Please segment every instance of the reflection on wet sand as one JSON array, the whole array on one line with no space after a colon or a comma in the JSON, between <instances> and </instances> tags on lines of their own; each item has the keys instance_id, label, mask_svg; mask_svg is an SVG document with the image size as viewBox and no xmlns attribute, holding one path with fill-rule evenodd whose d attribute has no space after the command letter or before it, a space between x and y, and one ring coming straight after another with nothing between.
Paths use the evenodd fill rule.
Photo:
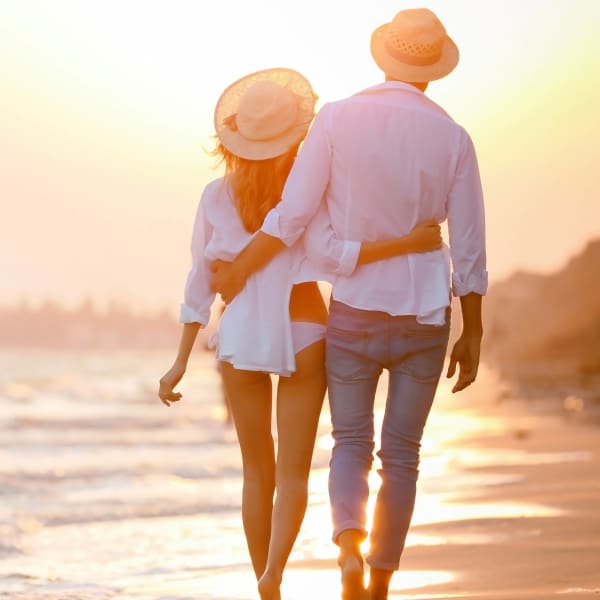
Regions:
<instances>
[{"instance_id":1,"label":"reflection on wet sand","mask_svg":"<svg viewBox=\"0 0 600 600\"><path fill-rule=\"evenodd\" d=\"M214 413L221 401L211 356L199 356L200 368L190 375L184 401L176 410L161 411L151 384L164 361L163 356L127 355L107 357L43 356L0 356L0 572L0 600L255 600L255 580L249 565L240 519L241 474L239 453L232 433ZM571 438L563 425L555 426L508 405L493 405L497 384L483 373L474 394L486 393L485 398L453 397L443 381L424 437L419 494L401 568L392 580L391 597L409 600L444 598L549 598L549 588L534 592L539 583L557 577L551 592L583 598L600 586L588 573L587 551L600 551L597 502L588 500L598 487L598 443L585 445L585 431L578 429ZM329 416L324 408L314 459L307 515L284 578L283 595L287 600L337 598L340 590L335 547L331 541L327 480L330 445ZM375 469L371 478L373 503L379 482ZM377 397L376 416L381 419L382 396ZM527 436L514 436L516 430L529 432Z\"/></svg>"}]
</instances>

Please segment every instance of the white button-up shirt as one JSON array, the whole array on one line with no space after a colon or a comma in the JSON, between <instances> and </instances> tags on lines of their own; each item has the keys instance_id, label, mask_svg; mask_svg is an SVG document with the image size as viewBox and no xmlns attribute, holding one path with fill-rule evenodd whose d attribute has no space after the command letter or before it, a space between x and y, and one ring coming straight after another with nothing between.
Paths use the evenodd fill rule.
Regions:
<instances>
[{"instance_id":1,"label":"white button-up shirt","mask_svg":"<svg viewBox=\"0 0 600 600\"><path fill-rule=\"evenodd\" d=\"M265 218L262 230L291 246L306 231L304 242L310 259L336 272L332 293L333 298L357 308L383 311L393 315L417 315L421 322L443 324L445 309L449 304L451 287L457 297L472 292L484 295L487 290L484 209L479 170L473 145L468 133L422 92L413 86L400 82L386 82L345 99L324 105L317 115L285 185L282 200ZM440 223L448 221L449 246L433 252L404 255L356 267L360 242L387 239L407 234L417 223L432 219ZM330 227L335 237L324 235Z\"/></svg>"},{"instance_id":2,"label":"white button-up shirt","mask_svg":"<svg viewBox=\"0 0 600 600\"><path fill-rule=\"evenodd\" d=\"M289 307L290 292L294 284L326 278L307 259L301 243L297 243L277 255L267 266L250 277L241 293L228 305L220 320L218 333L217 356L240 369L267 371L287 376L295 371L295 364ZM244 227L226 180L222 178L213 181L206 186L197 210L191 243L192 265L186 281L184 299L180 312L180 321L184 323L196 322L206 326L216 294L211 289L211 262L217 259L232 261L253 237Z\"/></svg>"}]
</instances>

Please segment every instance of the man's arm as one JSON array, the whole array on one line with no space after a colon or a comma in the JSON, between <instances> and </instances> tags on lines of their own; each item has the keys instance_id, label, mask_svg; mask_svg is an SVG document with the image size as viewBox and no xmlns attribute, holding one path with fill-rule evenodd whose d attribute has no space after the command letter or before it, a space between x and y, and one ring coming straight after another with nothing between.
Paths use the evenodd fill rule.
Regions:
<instances>
[{"instance_id":1,"label":"man's arm","mask_svg":"<svg viewBox=\"0 0 600 600\"><path fill-rule=\"evenodd\" d=\"M477 374L480 356L481 341L483 336L482 315L482 295L475 293L470 293L460 298L463 326L462 333L452 349L447 375L448 379L454 376L457 363L459 367L458 379L452 389L453 393L462 390L475 381Z\"/></svg>"},{"instance_id":2,"label":"man's arm","mask_svg":"<svg viewBox=\"0 0 600 600\"><path fill-rule=\"evenodd\" d=\"M214 292L219 292L225 304L229 304L233 299L244 287L249 276L264 267L275 256L286 247L282 240L259 230L249 244L243 249L234 262L227 262L219 260L212 262L211 269L213 273L211 286Z\"/></svg>"},{"instance_id":3,"label":"man's arm","mask_svg":"<svg viewBox=\"0 0 600 600\"><path fill-rule=\"evenodd\" d=\"M486 266L485 220L483 195L478 165L474 147L470 138L465 132L462 143L454 181L447 199L447 207L449 242L453 270L452 277L453 295L461 297L473 292L483 295L487 292L488 278Z\"/></svg>"},{"instance_id":4,"label":"man's arm","mask_svg":"<svg viewBox=\"0 0 600 600\"><path fill-rule=\"evenodd\" d=\"M478 165L474 147L471 138L465 133L462 142L454 183L448 198L448 226L451 256L453 265L452 286L454 295L460 297L463 329L460 337L452 349L447 376L452 377L458 364L460 373L452 391L456 392L465 388L475 380L479 363L481 341L483 333L482 320L482 297L487 291L488 280L486 267L485 222L483 196Z\"/></svg>"},{"instance_id":5,"label":"man's arm","mask_svg":"<svg viewBox=\"0 0 600 600\"><path fill-rule=\"evenodd\" d=\"M302 146L287 179L280 202L267 215L260 230L233 263L214 262L213 268L212 290L219 293L227 304L240 292L249 276L266 265L272 258L286 246L291 246L302 236L306 227L318 209L329 181L331 151L327 127L329 111L326 104L316 117Z\"/></svg>"}]
</instances>

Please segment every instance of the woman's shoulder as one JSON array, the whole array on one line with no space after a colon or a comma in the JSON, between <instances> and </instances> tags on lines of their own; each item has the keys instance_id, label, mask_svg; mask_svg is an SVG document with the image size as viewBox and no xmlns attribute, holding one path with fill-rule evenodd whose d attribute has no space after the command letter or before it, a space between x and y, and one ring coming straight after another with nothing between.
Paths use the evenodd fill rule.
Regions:
<instances>
[{"instance_id":1,"label":"woman's shoulder","mask_svg":"<svg viewBox=\"0 0 600 600\"><path fill-rule=\"evenodd\" d=\"M227 184L224 177L220 177L211 181L205 186L200 199L200 204L205 211L219 206L224 200L228 198L228 191Z\"/></svg>"},{"instance_id":2,"label":"woman's shoulder","mask_svg":"<svg viewBox=\"0 0 600 600\"><path fill-rule=\"evenodd\" d=\"M205 186L202 194L201 201L204 201L205 198L216 198L223 193L226 187L225 179L224 177L220 177L212 180Z\"/></svg>"}]
</instances>

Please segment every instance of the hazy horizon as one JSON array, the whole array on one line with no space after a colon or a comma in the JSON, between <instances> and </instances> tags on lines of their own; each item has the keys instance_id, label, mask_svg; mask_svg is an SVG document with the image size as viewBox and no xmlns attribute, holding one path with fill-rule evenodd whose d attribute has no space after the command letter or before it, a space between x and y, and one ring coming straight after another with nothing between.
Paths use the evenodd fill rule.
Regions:
<instances>
[{"instance_id":1,"label":"hazy horizon","mask_svg":"<svg viewBox=\"0 0 600 600\"><path fill-rule=\"evenodd\" d=\"M224 87L244 73L271 66L288 66L306 73L320 97L318 106L379 82L383 78L369 54L370 31L413 3L403 2L347 5L338 0L326 4L312 0L289 6L271 0L202 4L186 1L145 4L109 1L100 5L63 0L48 4L25 0L0 5L1 36L0 153L0 201L6 214L0 227L0 306L16 305L24 298L33 304L49 299L74 307L88 297L100 306L114 299L142 312L168 308L176 313L190 261L189 246L193 216L204 185L215 176L213 159L203 151L211 146L213 105ZM425 3L438 14L462 52L459 66L449 77L431 84L427 94L468 130L477 147L486 201L490 283L499 281L519 269L547 274L558 270L592 240L600 237L600 207L598 186L600 79L600 3L594 0L569 0L490 3L466 0L449 3L438 0Z\"/></svg>"},{"instance_id":2,"label":"hazy horizon","mask_svg":"<svg viewBox=\"0 0 600 600\"><path fill-rule=\"evenodd\" d=\"M0 301L0 310L32 310L36 311L49 306L53 306L61 311L72 312L88 310L97 315L104 315L111 311L121 312L138 317L168 316L176 319L180 305L166 302L162 304L144 305L134 302L126 296L121 297L117 296L94 297L91 293L82 293L78 297L68 300L61 299L57 296L50 295L39 295L32 297L24 293L4 302ZM567 267L571 260L583 252L587 246L595 241L600 241L600 236L596 236L583 242L582 246L572 254L565 257L563 262L552 268L540 269L517 266L511 271L500 277L491 278L491 285L500 283L518 273L524 273L543 276L552 276ZM322 288L325 293L329 285L325 283Z\"/></svg>"}]
</instances>

